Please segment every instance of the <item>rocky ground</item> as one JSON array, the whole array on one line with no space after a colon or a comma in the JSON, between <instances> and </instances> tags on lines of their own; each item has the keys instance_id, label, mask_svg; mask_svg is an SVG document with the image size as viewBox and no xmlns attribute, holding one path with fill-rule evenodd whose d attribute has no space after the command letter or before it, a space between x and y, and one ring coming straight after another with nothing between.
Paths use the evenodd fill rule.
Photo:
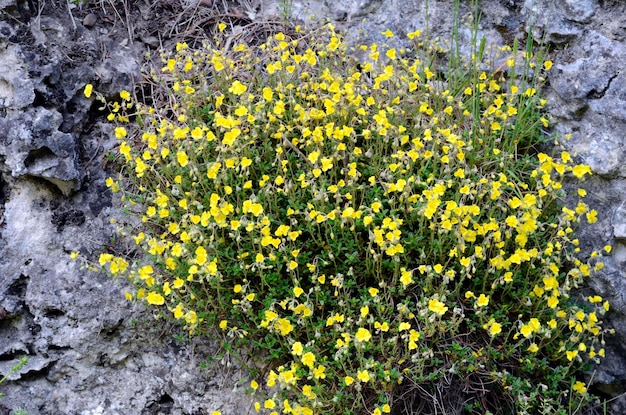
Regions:
<instances>
[{"instance_id":1,"label":"rocky ground","mask_svg":"<svg viewBox=\"0 0 626 415\"><path fill-rule=\"evenodd\" d=\"M289 2L200 0L90 0L83 5L56 0L0 0L0 373L4 374L24 355L30 363L0 387L5 399L0 400L0 415L23 407L30 414L207 414L219 409L225 414L252 413L250 402L241 392L247 381L234 361L209 339L184 340L176 328L157 323L142 307L128 303L123 296L126 286L102 274L88 272L69 257L74 250L90 260L107 244L114 244L115 226L109 220L122 215L104 184L110 166L105 155L116 144L98 109L99 104L82 96L87 83L110 99L142 79L141 69L146 63L145 52L171 49L177 41L198 42L213 35L217 21L226 21L235 30L259 35L269 25L281 24L282 19L305 21L329 19L365 41L380 41L387 27L399 35L429 25L432 35L446 37L452 26L452 0L358 0L338 2L306 0ZM626 139L626 75L623 71L626 43L626 3L619 0L525 0L497 0L481 3L480 35L494 45L509 44L529 31L551 43L554 65L547 90L551 114L558 122L553 132L573 134L568 147L597 174L588 184L589 202L599 213L599 224L579 231L584 246L615 246L603 272L589 282L594 291L612 301L610 319L617 332L608 342L608 357L594 374L596 389L615 399L610 404L615 414L626 413L626 331ZM461 28L460 37L467 43L471 31ZM470 12L467 2L462 2L462 16Z\"/></svg>"}]
</instances>

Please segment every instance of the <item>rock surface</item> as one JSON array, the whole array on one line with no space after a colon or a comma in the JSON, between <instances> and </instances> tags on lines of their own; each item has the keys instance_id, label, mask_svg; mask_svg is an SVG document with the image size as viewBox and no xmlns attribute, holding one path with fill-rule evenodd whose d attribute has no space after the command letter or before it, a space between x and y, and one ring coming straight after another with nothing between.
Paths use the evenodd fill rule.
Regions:
<instances>
[{"instance_id":1,"label":"rock surface","mask_svg":"<svg viewBox=\"0 0 626 415\"><path fill-rule=\"evenodd\" d=\"M245 375L226 357L202 369L200 364L222 356L215 343L204 338L182 343L175 341L176 328L155 324L150 313L124 300L124 284L82 269L69 256L74 250L91 259L116 233L109 219L122 215L103 183L107 175L104 155L116 144L96 105L81 94L85 83L91 83L109 99L138 79L145 51L161 46L169 49L179 38L197 39L212 31L219 13L240 23L282 12L275 1L200 2L200 8L193 2L91 2L68 10L68 4L59 0L43 2L0 0L0 374L6 373L24 354L31 362L0 387L6 398L0 401L0 412L24 408L31 414L206 414L219 409L224 414L252 413L249 400L240 391ZM528 30L551 43L554 64L546 91L557 134L572 134L566 145L580 161L588 163L596 175L587 185L589 203L599 211L599 223L592 228L582 227L579 231L584 246L614 245L603 272L589 281L592 289L612 302L610 320L617 333L607 340L607 358L593 377L597 389L613 397L626 392L626 118L626 76L623 71L626 42L626 3L619 0L499 0L480 3L479 36L496 46L523 39ZM331 19L349 31L351 39L382 42L382 31L389 28L400 38L409 31L428 28L432 37L448 38L453 24L453 0L354 0L346 1L294 0L289 11L295 20ZM462 25L460 32L462 55L470 56L471 24L467 2L461 2ZM626 413L626 400L621 396L610 403L614 414Z\"/></svg>"}]
</instances>

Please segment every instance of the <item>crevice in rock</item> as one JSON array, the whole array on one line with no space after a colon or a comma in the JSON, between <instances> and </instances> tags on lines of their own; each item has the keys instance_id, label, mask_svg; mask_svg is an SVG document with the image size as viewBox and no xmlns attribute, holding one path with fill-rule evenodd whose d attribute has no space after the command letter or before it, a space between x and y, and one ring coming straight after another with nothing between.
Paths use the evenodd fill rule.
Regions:
<instances>
[{"instance_id":1,"label":"crevice in rock","mask_svg":"<svg viewBox=\"0 0 626 415\"><path fill-rule=\"evenodd\" d=\"M6 183L3 179L2 173L0 170L0 226L4 225L4 216L5 208L4 206L8 198L9 189ZM4 159L0 156L0 166L4 164Z\"/></svg>"},{"instance_id":2,"label":"crevice in rock","mask_svg":"<svg viewBox=\"0 0 626 415\"><path fill-rule=\"evenodd\" d=\"M172 408L173 408L174 402L173 398L167 393L163 392L161 396L157 400L150 403L142 410L141 415L155 415L166 414L170 413Z\"/></svg>"},{"instance_id":3,"label":"crevice in rock","mask_svg":"<svg viewBox=\"0 0 626 415\"><path fill-rule=\"evenodd\" d=\"M69 209L65 210L54 211L52 214L51 223L56 226L58 232L62 232L66 226L79 226L85 223L86 220L84 212L74 209Z\"/></svg>"},{"instance_id":4,"label":"crevice in rock","mask_svg":"<svg viewBox=\"0 0 626 415\"><path fill-rule=\"evenodd\" d=\"M618 72L611 77L609 79L606 85L602 90L598 91L594 89L589 92L586 97L588 99L599 99L603 97L608 89L610 88L612 82L619 74Z\"/></svg>"},{"instance_id":5,"label":"crevice in rock","mask_svg":"<svg viewBox=\"0 0 626 415\"><path fill-rule=\"evenodd\" d=\"M22 274L13 282L8 287L5 292L5 296L14 296L23 299L25 296L29 280L29 277Z\"/></svg>"},{"instance_id":6,"label":"crevice in rock","mask_svg":"<svg viewBox=\"0 0 626 415\"><path fill-rule=\"evenodd\" d=\"M40 148L29 151L28 155L24 161L25 167L29 167L36 163L44 163L49 160L54 162L57 158L57 156L48 146L43 146Z\"/></svg>"},{"instance_id":7,"label":"crevice in rock","mask_svg":"<svg viewBox=\"0 0 626 415\"><path fill-rule=\"evenodd\" d=\"M51 308L43 311L43 316L50 319L55 319L63 316L67 313L59 309Z\"/></svg>"}]
</instances>

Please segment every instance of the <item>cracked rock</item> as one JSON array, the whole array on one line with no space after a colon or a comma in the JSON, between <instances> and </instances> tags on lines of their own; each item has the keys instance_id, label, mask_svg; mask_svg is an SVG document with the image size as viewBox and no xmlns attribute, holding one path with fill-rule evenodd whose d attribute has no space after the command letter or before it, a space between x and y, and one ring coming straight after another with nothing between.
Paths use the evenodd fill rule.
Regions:
<instances>
[{"instance_id":1,"label":"cracked rock","mask_svg":"<svg viewBox=\"0 0 626 415\"><path fill-rule=\"evenodd\" d=\"M61 114L54 110L37 107L0 120L0 131L4 131L4 136L0 136L0 154L6 157L5 163L13 177L30 176L42 178L52 183L66 196L79 187L81 179L81 174L78 167L78 150L74 139L71 134L60 132L59 127L63 121Z\"/></svg>"}]
</instances>

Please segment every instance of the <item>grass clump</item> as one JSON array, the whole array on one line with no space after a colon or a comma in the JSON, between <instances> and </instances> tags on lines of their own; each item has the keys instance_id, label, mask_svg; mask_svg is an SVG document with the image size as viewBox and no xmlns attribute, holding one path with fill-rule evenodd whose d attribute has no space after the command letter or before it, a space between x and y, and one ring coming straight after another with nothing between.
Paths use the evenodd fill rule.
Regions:
<instances>
[{"instance_id":1,"label":"grass clump","mask_svg":"<svg viewBox=\"0 0 626 415\"><path fill-rule=\"evenodd\" d=\"M596 213L584 203L585 190L578 189L576 206L565 207L564 177L585 178L590 167L575 163L567 151L550 155L537 151L547 121L541 109L546 102L537 95L545 65L528 44L526 51L508 50L507 68L525 67L523 73L480 71L482 56L478 49L470 62L439 70L441 53L416 31L408 34L415 48L402 50L379 45L346 46L332 26L310 32L277 33L260 46L237 44L193 50L182 42L152 77L168 98L153 107L133 102L125 90L121 102L110 105L119 143L120 175L106 181L142 223L132 236L147 259L130 263L126 258L104 252L99 263L115 276L127 276L137 287L127 298L147 303L157 313L175 318L193 335L221 333L228 348L261 357L250 388L258 394L257 412L276 414L380 414L407 409L413 413L574 413L593 401L581 376L586 366L603 356L601 317L609 305L599 296L584 297L579 290L589 275L602 267L598 251L582 262L573 230L580 221L596 222Z\"/></svg>"}]
</instances>

